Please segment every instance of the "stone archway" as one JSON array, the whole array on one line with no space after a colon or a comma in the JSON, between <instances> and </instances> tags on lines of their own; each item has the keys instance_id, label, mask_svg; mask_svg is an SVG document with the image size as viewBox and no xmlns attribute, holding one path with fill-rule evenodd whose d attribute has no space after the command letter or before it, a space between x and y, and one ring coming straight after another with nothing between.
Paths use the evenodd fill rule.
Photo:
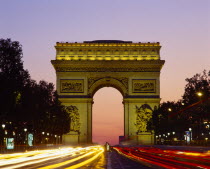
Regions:
<instances>
[{"instance_id":1,"label":"stone archway","mask_svg":"<svg viewBox=\"0 0 210 169\"><path fill-rule=\"evenodd\" d=\"M129 41L88 41L90 42L78 43L57 43L56 48L57 51L56 60L51 61L56 71L57 79L57 89L61 102L66 106L69 111L71 119L71 131L67 134L63 136L63 142L66 144L92 143L92 112L93 96L97 90L103 87L113 87L120 91L123 97L124 111L124 126L125 142L128 144L134 144L138 143L145 144L154 144L154 134L152 130L147 127L151 117L152 109L160 104L160 88L159 81L160 71L165 61L160 60L159 51L160 48L159 43L133 43ZM70 56L69 51L73 52L74 56ZM145 50L149 54L145 57ZM116 54L115 50L118 50L118 54ZM98 56L98 51L100 51L100 56ZM110 53L106 53L108 49ZM153 54L155 50L157 54Z\"/></svg>"},{"instance_id":2,"label":"stone archway","mask_svg":"<svg viewBox=\"0 0 210 169\"><path fill-rule=\"evenodd\" d=\"M93 96L97 90L101 89L103 87L111 87L115 88L121 93L123 97L126 97L128 94L128 78L124 77L93 77L92 79L92 77L87 80L89 81L88 84L89 84L88 88L88 92L90 93L88 93L92 98Z\"/></svg>"}]
</instances>

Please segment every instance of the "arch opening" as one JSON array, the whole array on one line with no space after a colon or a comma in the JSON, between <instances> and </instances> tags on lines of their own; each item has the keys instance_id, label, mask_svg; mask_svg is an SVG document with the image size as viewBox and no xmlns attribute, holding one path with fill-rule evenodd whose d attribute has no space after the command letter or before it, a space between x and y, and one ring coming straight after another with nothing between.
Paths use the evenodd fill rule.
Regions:
<instances>
[{"instance_id":1,"label":"arch opening","mask_svg":"<svg viewBox=\"0 0 210 169\"><path fill-rule=\"evenodd\" d=\"M123 98L122 94L116 88L112 87L102 87L96 91L93 98L94 102L92 112L92 135L93 143L105 144L105 142L109 142L111 145L115 145L119 143L119 136L123 136L124 134L124 105L122 104Z\"/></svg>"},{"instance_id":2,"label":"arch opening","mask_svg":"<svg viewBox=\"0 0 210 169\"><path fill-rule=\"evenodd\" d=\"M98 90L104 87L112 87L118 90L122 95L124 97L128 94L128 90L126 84L128 82L124 82L124 83L118 79L114 78L107 77L99 79L90 87L89 91L89 95L93 97Z\"/></svg>"}]
</instances>

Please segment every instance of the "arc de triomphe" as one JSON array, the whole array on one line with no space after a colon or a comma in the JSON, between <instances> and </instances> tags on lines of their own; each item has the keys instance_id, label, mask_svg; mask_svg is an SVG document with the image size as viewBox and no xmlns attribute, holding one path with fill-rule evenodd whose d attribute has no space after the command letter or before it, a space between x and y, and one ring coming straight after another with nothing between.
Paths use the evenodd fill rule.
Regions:
<instances>
[{"instance_id":1,"label":"arc de triomphe","mask_svg":"<svg viewBox=\"0 0 210 169\"><path fill-rule=\"evenodd\" d=\"M63 136L63 144L92 143L92 113L93 97L96 91L103 87L113 87L120 91L123 97L124 111L124 135L127 142L142 144L154 144L154 133L150 125L153 111L160 104L160 71L165 61L160 59L160 49L161 47L159 43L140 43L142 42L134 43L131 41L109 40L97 40L93 41L85 41L81 43L69 43L57 42L55 47L56 49L56 60L51 61L56 71L57 81L57 89L60 101L65 105L70 115L71 122L70 125L70 132Z\"/></svg>"}]
</instances>

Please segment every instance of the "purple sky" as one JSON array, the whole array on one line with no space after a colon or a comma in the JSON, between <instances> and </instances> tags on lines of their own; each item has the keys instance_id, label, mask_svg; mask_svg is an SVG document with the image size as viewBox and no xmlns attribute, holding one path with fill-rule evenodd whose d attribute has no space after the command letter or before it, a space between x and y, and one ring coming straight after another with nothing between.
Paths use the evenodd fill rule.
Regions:
<instances>
[{"instance_id":1,"label":"purple sky","mask_svg":"<svg viewBox=\"0 0 210 169\"><path fill-rule=\"evenodd\" d=\"M108 0L0 0L0 38L8 38L19 41L23 45L24 59L24 65L29 71L33 79L38 80L44 80L55 83L55 72L49 61L55 59L55 51L54 46L57 41L78 41L104 39L131 40L132 41L158 41L162 44L161 56L166 62L161 72L161 95L162 101L171 101L180 99L184 91L185 82L185 78L191 77L196 73L200 73L205 69L209 70L210 66L210 0ZM111 88L103 88L97 92L93 99L95 100L93 117L94 123L94 141L102 143L105 136L110 139L112 143L116 143L123 130L123 120L122 97L119 92ZM101 121L102 117L100 114L102 109L109 115L116 119L110 122L109 119ZM111 102L115 106L102 104L107 98L112 98L115 103ZM109 130L110 126L117 131L112 133L114 136L111 135ZM109 107L104 110L102 107ZM101 127L101 131L97 130ZM116 112L116 115L111 114Z\"/></svg>"}]
</instances>

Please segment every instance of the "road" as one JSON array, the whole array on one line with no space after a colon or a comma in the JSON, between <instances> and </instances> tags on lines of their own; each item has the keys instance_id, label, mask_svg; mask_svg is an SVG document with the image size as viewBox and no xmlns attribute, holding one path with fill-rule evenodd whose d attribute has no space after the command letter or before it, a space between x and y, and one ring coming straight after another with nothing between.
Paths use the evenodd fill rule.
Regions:
<instances>
[{"instance_id":1,"label":"road","mask_svg":"<svg viewBox=\"0 0 210 169\"><path fill-rule=\"evenodd\" d=\"M140 146L136 147L114 147L111 152L104 152L104 148L101 146L91 146L87 147L75 147L77 148L68 147L57 149L48 150L30 151L23 153L4 154L0 154L0 169L13 169L17 168L22 169L52 169L50 168L67 169L146 169L150 168L161 169L165 168L170 169L185 169L189 168L210 169L210 152L197 151L193 149L193 151L187 150L186 151L186 147L174 149L177 147L149 147Z\"/></svg>"}]
</instances>

